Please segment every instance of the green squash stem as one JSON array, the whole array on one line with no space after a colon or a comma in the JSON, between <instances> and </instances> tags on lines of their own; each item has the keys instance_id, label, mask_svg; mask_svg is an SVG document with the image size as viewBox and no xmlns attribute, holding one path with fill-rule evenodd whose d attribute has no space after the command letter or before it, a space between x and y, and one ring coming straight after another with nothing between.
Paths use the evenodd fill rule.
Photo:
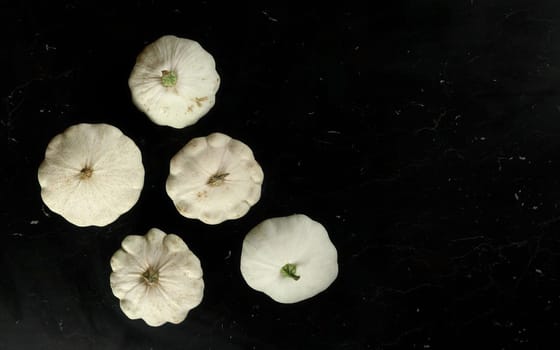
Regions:
<instances>
[{"instance_id":1,"label":"green squash stem","mask_svg":"<svg viewBox=\"0 0 560 350\"><path fill-rule=\"evenodd\" d=\"M163 70L162 72L161 81L163 86L167 87L171 87L175 85L177 81L177 77L175 72L173 71Z\"/></svg>"},{"instance_id":2,"label":"green squash stem","mask_svg":"<svg viewBox=\"0 0 560 350\"><path fill-rule=\"evenodd\" d=\"M300 279L300 276L296 274L296 265L294 264L288 263L281 268L281 272L283 276L289 277L295 280L296 281Z\"/></svg>"}]
</instances>

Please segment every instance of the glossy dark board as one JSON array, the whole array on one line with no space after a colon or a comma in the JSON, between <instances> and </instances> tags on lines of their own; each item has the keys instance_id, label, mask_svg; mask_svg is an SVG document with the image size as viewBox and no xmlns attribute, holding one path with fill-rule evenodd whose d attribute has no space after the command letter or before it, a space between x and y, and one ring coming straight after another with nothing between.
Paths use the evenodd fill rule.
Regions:
<instances>
[{"instance_id":1,"label":"glossy dark board","mask_svg":"<svg viewBox=\"0 0 560 350\"><path fill-rule=\"evenodd\" d=\"M290 4L286 2L249 4L196 1L161 2L144 0L130 3L89 1L38 2L24 1L2 4L4 74L2 80L0 218L0 349L495 349L550 349L560 330L560 88L560 4L554 1L397 1L384 3ZM140 146L146 171L145 186L137 206L105 228L77 228L43 206L36 174L50 138L79 122L105 122L117 126ZM201 259L206 286L204 300L181 324L154 328L125 318L109 288L110 258L127 234L143 234L152 226L180 235ZM263 219L302 212L325 225L339 253L340 274L328 291L295 305L280 305L245 285L238 268L243 235ZM250 145L265 174L262 199L244 218L211 227L179 216L164 189L170 158L192 137L221 131ZM147 44L165 33L196 39L214 56L222 81L215 107L195 125L179 130L154 125L132 105L127 80L137 54Z\"/></svg>"}]
</instances>

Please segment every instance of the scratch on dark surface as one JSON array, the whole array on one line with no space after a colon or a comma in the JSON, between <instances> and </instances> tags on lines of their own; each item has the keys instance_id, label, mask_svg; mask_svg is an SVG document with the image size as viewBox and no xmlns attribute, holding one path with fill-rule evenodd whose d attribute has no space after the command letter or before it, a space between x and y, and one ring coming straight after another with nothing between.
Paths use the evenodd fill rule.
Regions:
<instances>
[{"instance_id":1,"label":"scratch on dark surface","mask_svg":"<svg viewBox=\"0 0 560 350\"><path fill-rule=\"evenodd\" d=\"M28 81L18 85L12 89L10 93L4 99L5 106L6 110L6 116L0 120L0 125L4 127L7 131L8 140L14 142L15 139L11 136L10 132L13 127L12 123L14 116L23 105L25 101L25 97L23 94L25 90L33 81ZM23 95L18 99L14 101L15 93Z\"/></svg>"},{"instance_id":2,"label":"scratch on dark surface","mask_svg":"<svg viewBox=\"0 0 560 350\"><path fill-rule=\"evenodd\" d=\"M356 258L359 257L365 253L369 250L373 248L374 247L370 245L366 245L366 246L361 247L359 251L356 252L351 255L352 258Z\"/></svg>"},{"instance_id":3,"label":"scratch on dark surface","mask_svg":"<svg viewBox=\"0 0 560 350\"><path fill-rule=\"evenodd\" d=\"M560 216L559 216L546 220L542 221L538 223L538 226L543 227L548 226L555 223L560 222Z\"/></svg>"},{"instance_id":4,"label":"scratch on dark surface","mask_svg":"<svg viewBox=\"0 0 560 350\"><path fill-rule=\"evenodd\" d=\"M418 333L424 330L426 328L421 326L417 327L411 328L402 332L397 336L392 339L392 340L387 342L383 342L381 345L386 347L387 346L394 346L401 345L401 344L406 337L412 335L410 334Z\"/></svg>"},{"instance_id":5,"label":"scratch on dark surface","mask_svg":"<svg viewBox=\"0 0 560 350\"><path fill-rule=\"evenodd\" d=\"M431 283L425 282L427 283L422 283L410 288L406 289L400 289L389 287L381 287L384 293L385 292L394 293L402 295L406 295L421 289L426 288L439 288L438 286L432 283Z\"/></svg>"},{"instance_id":6,"label":"scratch on dark surface","mask_svg":"<svg viewBox=\"0 0 560 350\"><path fill-rule=\"evenodd\" d=\"M415 130L416 135L417 134L423 131L435 131L439 128L442 118L447 114L444 110L443 112L440 112L437 117L432 120L433 121L433 125L431 127L425 126L427 127L418 128L420 129Z\"/></svg>"},{"instance_id":7,"label":"scratch on dark surface","mask_svg":"<svg viewBox=\"0 0 560 350\"><path fill-rule=\"evenodd\" d=\"M313 138L314 141L318 143L330 145L334 144L336 142L330 141L329 141L318 138L314 137L316 138Z\"/></svg>"},{"instance_id":8,"label":"scratch on dark surface","mask_svg":"<svg viewBox=\"0 0 560 350\"><path fill-rule=\"evenodd\" d=\"M482 250L486 250L484 248L492 249L494 247L488 242L483 242L469 249L469 251L459 256L454 256L450 258L452 261L464 259L465 258L476 252L478 252Z\"/></svg>"},{"instance_id":9,"label":"scratch on dark surface","mask_svg":"<svg viewBox=\"0 0 560 350\"><path fill-rule=\"evenodd\" d=\"M523 280L525 279L528 274L532 269L533 263L538 255L540 251L541 245L542 240L545 235L545 233L541 233L543 234L539 235L536 241L535 247L533 249L525 267L521 273L520 277L517 279L515 288L518 289Z\"/></svg>"},{"instance_id":10,"label":"scratch on dark surface","mask_svg":"<svg viewBox=\"0 0 560 350\"><path fill-rule=\"evenodd\" d=\"M0 304L3 304L5 308L17 324L22 318L22 311L20 301L21 299L18 294L18 287L13 273L16 269L13 267L9 256L7 256L0 251L0 262L4 269L2 278L0 280Z\"/></svg>"},{"instance_id":11,"label":"scratch on dark surface","mask_svg":"<svg viewBox=\"0 0 560 350\"><path fill-rule=\"evenodd\" d=\"M468 326L475 323L476 322L480 322L481 319L487 318L495 313L495 309L494 308L490 308L492 309L487 310L468 319L463 322L462 321L463 326Z\"/></svg>"},{"instance_id":12,"label":"scratch on dark surface","mask_svg":"<svg viewBox=\"0 0 560 350\"><path fill-rule=\"evenodd\" d=\"M482 235L478 235L476 236L464 237L451 240L449 241L452 242L468 241L473 240L482 239L486 238L486 237Z\"/></svg>"},{"instance_id":13,"label":"scratch on dark surface","mask_svg":"<svg viewBox=\"0 0 560 350\"><path fill-rule=\"evenodd\" d=\"M268 11L264 10L260 12L264 15L265 15L268 20L272 22L278 22L278 19L274 17L271 16Z\"/></svg>"}]
</instances>

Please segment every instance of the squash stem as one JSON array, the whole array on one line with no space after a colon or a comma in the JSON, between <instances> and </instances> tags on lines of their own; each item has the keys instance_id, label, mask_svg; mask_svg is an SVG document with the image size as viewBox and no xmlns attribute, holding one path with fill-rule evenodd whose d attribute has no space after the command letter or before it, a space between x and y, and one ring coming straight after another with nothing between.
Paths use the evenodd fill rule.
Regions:
<instances>
[{"instance_id":1,"label":"squash stem","mask_svg":"<svg viewBox=\"0 0 560 350\"><path fill-rule=\"evenodd\" d=\"M175 72L173 71L163 70L162 72L161 81L163 86L167 87L171 87L175 85L177 81L177 77Z\"/></svg>"},{"instance_id":2,"label":"squash stem","mask_svg":"<svg viewBox=\"0 0 560 350\"><path fill-rule=\"evenodd\" d=\"M295 280L296 281L300 279L300 276L296 274L296 265L294 264L288 263L281 268L281 272L283 276L289 277Z\"/></svg>"},{"instance_id":3,"label":"squash stem","mask_svg":"<svg viewBox=\"0 0 560 350\"><path fill-rule=\"evenodd\" d=\"M211 176L207 183L208 185L216 187L221 185L225 182L225 178L230 174L228 173L222 173L220 174L216 174Z\"/></svg>"},{"instance_id":4,"label":"squash stem","mask_svg":"<svg viewBox=\"0 0 560 350\"><path fill-rule=\"evenodd\" d=\"M85 180L91 177L93 172L93 170L91 167L87 166L85 166L85 167L81 169L80 174L79 176L81 180Z\"/></svg>"},{"instance_id":5,"label":"squash stem","mask_svg":"<svg viewBox=\"0 0 560 350\"><path fill-rule=\"evenodd\" d=\"M144 282L150 286L155 284L157 283L159 279L159 275L158 271L155 270L150 267L142 274L144 281Z\"/></svg>"}]
</instances>

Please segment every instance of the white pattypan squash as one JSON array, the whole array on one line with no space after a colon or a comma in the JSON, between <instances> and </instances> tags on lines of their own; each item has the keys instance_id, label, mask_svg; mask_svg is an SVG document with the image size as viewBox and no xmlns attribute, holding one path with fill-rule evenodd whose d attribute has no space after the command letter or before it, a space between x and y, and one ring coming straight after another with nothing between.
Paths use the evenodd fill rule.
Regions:
<instances>
[{"instance_id":1,"label":"white pattypan squash","mask_svg":"<svg viewBox=\"0 0 560 350\"><path fill-rule=\"evenodd\" d=\"M198 219L208 224L217 224L226 220L239 218L246 214L251 206L255 204L260 198L264 175L261 168L254 158L253 153L247 145L222 133L214 133L206 137L195 138L190 141L170 160L170 173L166 183L166 190L180 214L188 218Z\"/></svg>"},{"instance_id":2,"label":"white pattypan squash","mask_svg":"<svg viewBox=\"0 0 560 350\"><path fill-rule=\"evenodd\" d=\"M138 200L144 183L144 170L140 151L134 142L117 128L107 124L84 124L73 125L53 138L46 149L45 158L38 170L38 178L41 188L41 195L44 202L52 211L61 215L70 222L78 226L104 226L113 222L121 215L131 209Z\"/></svg>"},{"instance_id":3,"label":"white pattypan squash","mask_svg":"<svg viewBox=\"0 0 560 350\"><path fill-rule=\"evenodd\" d=\"M243 242L240 266L241 273L248 285L255 290L263 292L276 301L282 303L295 303L312 297L326 289L336 278L338 274L337 251L330 240L327 232L321 224L301 214L291 216L267 219L256 226L247 234Z\"/></svg>"},{"instance_id":4,"label":"white pattypan squash","mask_svg":"<svg viewBox=\"0 0 560 350\"><path fill-rule=\"evenodd\" d=\"M125 315L131 319L137 319L141 318L149 325L155 327L168 322L176 324L182 322L186 317L189 311L199 305L203 297L204 283L202 277L202 271L199 259L191 252L185 243L179 236L172 234L167 234L156 228L152 228L145 236L131 235L126 237L122 242L122 246L112 257L110 262L112 270L110 277L110 284L113 294L120 299L120 306Z\"/></svg>"},{"instance_id":5,"label":"white pattypan squash","mask_svg":"<svg viewBox=\"0 0 560 350\"><path fill-rule=\"evenodd\" d=\"M215 62L211 54L204 50L198 42L188 39L168 35L162 37L145 47L138 57L129 79L129 84L134 104L150 118L155 124L170 126L176 128L182 128L195 123L211 109L215 102L215 96L220 84L220 78L215 68Z\"/></svg>"}]
</instances>

